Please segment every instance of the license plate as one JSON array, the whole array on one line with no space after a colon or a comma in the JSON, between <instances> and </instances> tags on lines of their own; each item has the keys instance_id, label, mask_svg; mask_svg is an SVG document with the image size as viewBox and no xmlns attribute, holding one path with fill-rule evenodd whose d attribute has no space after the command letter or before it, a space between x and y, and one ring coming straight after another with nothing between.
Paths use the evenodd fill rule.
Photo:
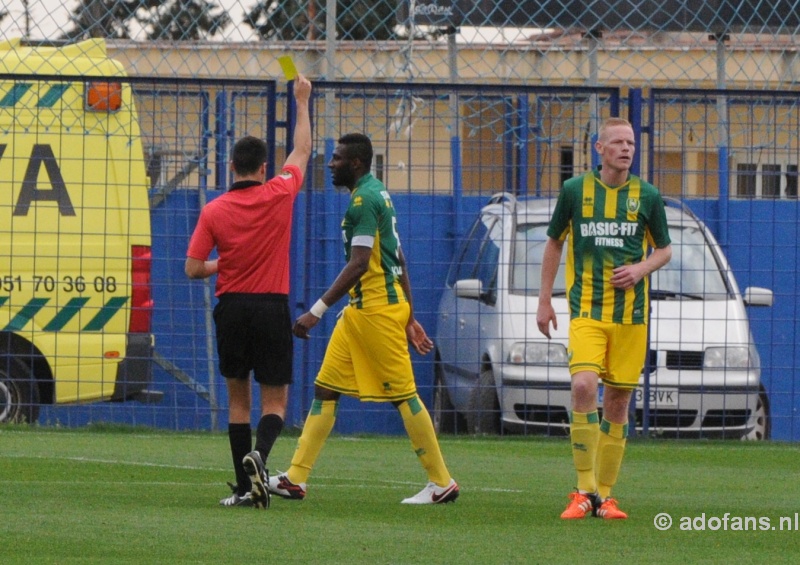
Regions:
<instances>
[{"instance_id":1,"label":"license plate","mask_svg":"<svg viewBox=\"0 0 800 565\"><path fill-rule=\"evenodd\" d=\"M679 395L677 389L661 388L650 388L648 392L649 399L648 404L651 408L664 407L677 407ZM643 408L645 392L643 387L636 388L636 407Z\"/></svg>"},{"instance_id":2,"label":"license plate","mask_svg":"<svg viewBox=\"0 0 800 565\"><path fill-rule=\"evenodd\" d=\"M677 407L679 395L677 389L673 388L649 388L649 407L653 408L660 407ZM643 408L644 388L640 386L635 391L635 395L636 407ZM602 405L604 394L604 387L602 383L598 386L598 404Z\"/></svg>"}]
</instances>

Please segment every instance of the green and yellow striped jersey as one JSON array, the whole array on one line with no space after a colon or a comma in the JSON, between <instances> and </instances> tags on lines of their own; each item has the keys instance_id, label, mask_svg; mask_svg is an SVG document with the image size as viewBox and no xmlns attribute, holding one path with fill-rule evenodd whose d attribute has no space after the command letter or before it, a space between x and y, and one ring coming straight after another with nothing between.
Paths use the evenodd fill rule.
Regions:
<instances>
[{"instance_id":1,"label":"green and yellow striped jersey","mask_svg":"<svg viewBox=\"0 0 800 565\"><path fill-rule=\"evenodd\" d=\"M341 224L346 260L350 260L352 241L360 236L375 238L367 271L350 291L350 304L357 308L361 308L406 302L406 298L399 281L402 270L399 258L399 237L396 231L396 213L390 196L383 183L369 173L360 178L351 194L350 202Z\"/></svg>"},{"instance_id":2,"label":"green and yellow striped jersey","mask_svg":"<svg viewBox=\"0 0 800 565\"><path fill-rule=\"evenodd\" d=\"M606 322L641 324L647 322L649 282L647 276L630 290L615 289L609 282L615 267L644 261L649 246L663 248L670 244L664 204L660 194L654 186L630 174L627 183L617 187L609 187L600 180L599 171L595 171L570 179L563 184L547 233L549 237L567 242L566 276L567 292L571 318L583 317Z\"/></svg>"}]
</instances>

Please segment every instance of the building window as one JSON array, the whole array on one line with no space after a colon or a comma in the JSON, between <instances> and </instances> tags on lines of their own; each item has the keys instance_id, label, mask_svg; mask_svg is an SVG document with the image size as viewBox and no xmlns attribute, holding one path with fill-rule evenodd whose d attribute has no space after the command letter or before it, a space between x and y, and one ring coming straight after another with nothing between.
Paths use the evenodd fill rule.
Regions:
<instances>
[{"instance_id":1,"label":"building window","mask_svg":"<svg viewBox=\"0 0 800 565\"><path fill-rule=\"evenodd\" d=\"M787 165L786 172L786 189L785 194L787 198L797 198L798 194L798 165Z\"/></svg>"},{"instance_id":2,"label":"building window","mask_svg":"<svg viewBox=\"0 0 800 565\"><path fill-rule=\"evenodd\" d=\"M737 165L737 190L736 195L739 197L748 198L752 198L756 196L757 165L745 163Z\"/></svg>"},{"instance_id":3,"label":"building window","mask_svg":"<svg viewBox=\"0 0 800 565\"><path fill-rule=\"evenodd\" d=\"M379 153L375 153L373 160L373 176L380 181L385 184L385 160L384 155Z\"/></svg>"},{"instance_id":4,"label":"building window","mask_svg":"<svg viewBox=\"0 0 800 565\"><path fill-rule=\"evenodd\" d=\"M574 149L570 146L562 146L560 152L560 178L561 186L567 180L568 180L574 176Z\"/></svg>"},{"instance_id":5,"label":"building window","mask_svg":"<svg viewBox=\"0 0 800 565\"><path fill-rule=\"evenodd\" d=\"M789 198L794 199L798 198L798 165L785 163L739 163L736 167L737 172L735 185L736 189L735 197L744 198L783 199Z\"/></svg>"},{"instance_id":6,"label":"building window","mask_svg":"<svg viewBox=\"0 0 800 565\"><path fill-rule=\"evenodd\" d=\"M311 183L308 187L309 189L322 190L325 188L325 181L327 168L324 154L316 154L311 158L312 174L312 179ZM305 171L303 171L304 175Z\"/></svg>"},{"instance_id":7,"label":"building window","mask_svg":"<svg viewBox=\"0 0 800 565\"><path fill-rule=\"evenodd\" d=\"M761 185L762 190L761 193L762 198L780 198L781 170L781 165L771 164L762 164Z\"/></svg>"}]
</instances>

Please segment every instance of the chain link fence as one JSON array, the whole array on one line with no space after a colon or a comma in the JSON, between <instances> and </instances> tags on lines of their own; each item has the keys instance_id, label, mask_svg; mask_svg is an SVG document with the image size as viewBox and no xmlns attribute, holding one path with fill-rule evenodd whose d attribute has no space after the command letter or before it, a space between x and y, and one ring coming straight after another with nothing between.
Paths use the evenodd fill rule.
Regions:
<instances>
[{"instance_id":1,"label":"chain link fence","mask_svg":"<svg viewBox=\"0 0 800 565\"><path fill-rule=\"evenodd\" d=\"M273 151L268 163L282 163L288 138L287 89L277 57L290 53L299 70L315 80L314 123L315 153L294 236L303 254L296 257L297 309L316 298L342 266L337 230L344 197L334 192L324 166L337 136L352 129L368 132L376 144L375 169L396 197L406 244L414 250L415 308L428 329L437 326L438 298L455 248L490 195L501 190L540 197L555 194L563 179L593 166L592 142L598 121L604 116L637 114L636 131L641 134L639 172L668 195L687 199L719 238L742 285L773 289L777 307L749 312L764 368L761 381L772 405L773 438L796 440L800 435L797 383L797 242L798 126L798 2L738 2L739 11L722 2L651 2L463 2L285 1L13 0L0 6L0 42L89 45L87 37L105 38L109 53L132 77L147 173L153 234L157 390L166 394L162 404L132 408L126 403L43 409L42 422L70 424L107 419L174 427L218 428L225 394L216 373L209 320L210 288L186 281L181 270L187 240L201 205L228 186L227 153L235 137L248 133L265 137ZM303 376L291 405L292 421L298 423L309 405L310 385L331 328L324 328L303 351ZM49 78L28 92L29 76L0 92L0 110L56 104ZM370 413L344 431L398 431L392 410ZM425 401L433 399L434 362L414 359Z\"/></svg>"},{"instance_id":2,"label":"chain link fence","mask_svg":"<svg viewBox=\"0 0 800 565\"><path fill-rule=\"evenodd\" d=\"M531 83L546 85L637 86L788 89L796 85L800 76L798 53L800 19L797 0L705 0L633 1L629 0L575 1L355 0L281 0L270 2L251 0L6 0L0 10L0 40L22 39L37 42L56 42L98 37L110 40L112 53L132 75L201 77L272 78L281 76L276 55L292 53L300 71L312 78L399 81Z\"/></svg>"}]
</instances>

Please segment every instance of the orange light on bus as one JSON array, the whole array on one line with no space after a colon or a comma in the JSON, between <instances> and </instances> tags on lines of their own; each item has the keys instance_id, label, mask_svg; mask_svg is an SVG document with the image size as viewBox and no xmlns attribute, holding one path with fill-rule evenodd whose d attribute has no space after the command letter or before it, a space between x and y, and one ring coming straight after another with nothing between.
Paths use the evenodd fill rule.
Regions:
<instances>
[{"instance_id":1,"label":"orange light on bus","mask_svg":"<svg viewBox=\"0 0 800 565\"><path fill-rule=\"evenodd\" d=\"M86 109L94 111L118 111L121 107L121 92L122 90L121 83L115 82L92 82L86 84Z\"/></svg>"}]
</instances>

